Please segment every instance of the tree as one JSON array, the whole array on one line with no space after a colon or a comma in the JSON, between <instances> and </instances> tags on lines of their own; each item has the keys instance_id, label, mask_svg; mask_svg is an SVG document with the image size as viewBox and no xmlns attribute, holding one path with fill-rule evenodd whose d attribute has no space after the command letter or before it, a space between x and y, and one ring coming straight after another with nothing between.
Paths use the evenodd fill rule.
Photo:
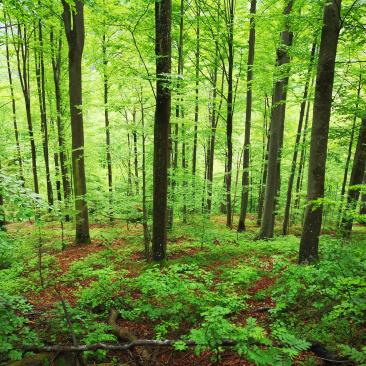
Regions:
<instances>
[{"instance_id":1,"label":"tree","mask_svg":"<svg viewBox=\"0 0 366 366\"><path fill-rule=\"evenodd\" d=\"M245 222L247 210L249 193L249 180L250 158L250 147L251 127L252 105L252 92L253 72L255 45L255 19L257 0L252 0L250 10L251 17L250 20L250 29L248 45L249 45L248 53L247 72L247 87L246 104L245 127L244 149L243 156L243 167L242 184L241 205L239 222L238 227L238 232L245 231Z\"/></svg>"},{"instance_id":2,"label":"tree","mask_svg":"<svg viewBox=\"0 0 366 366\"><path fill-rule=\"evenodd\" d=\"M171 100L170 80L171 66L171 0L162 0L155 3L155 44L156 66L156 102L154 132L154 154L153 177L153 227L152 250L152 257L154 261L163 261L166 257L167 223L167 199L168 177L169 153L169 131Z\"/></svg>"},{"instance_id":3,"label":"tree","mask_svg":"<svg viewBox=\"0 0 366 366\"><path fill-rule=\"evenodd\" d=\"M84 33L84 5L82 1L78 0L75 1L75 10L65 0L61 0L64 8L63 17L64 25L69 48L68 56L69 66L69 89L72 141L72 161L75 208L76 212L75 217L76 230L75 241L77 244L90 243L88 209L87 202L85 197L87 192L86 185L84 154L84 134L83 123L82 100L82 74L81 65L85 34Z\"/></svg>"},{"instance_id":4,"label":"tree","mask_svg":"<svg viewBox=\"0 0 366 366\"><path fill-rule=\"evenodd\" d=\"M268 170L267 175L263 209L260 232L258 237L261 239L272 238L274 234L275 215L276 205L276 197L279 189L280 173L280 167L281 151L283 139L284 126L286 106L287 89L289 77L288 70L283 71L283 66L289 64L290 60L288 49L292 42L293 35L289 28L288 16L292 10L293 4L293 0L288 1L284 10L285 22L285 29L281 34L281 43L277 50L277 59L276 68L280 73L280 77L275 83L272 99L272 105L269 142L268 155Z\"/></svg>"},{"instance_id":5,"label":"tree","mask_svg":"<svg viewBox=\"0 0 366 366\"><path fill-rule=\"evenodd\" d=\"M347 205L345 214L342 220L342 233L345 238L350 238L352 229L353 223L352 209L355 211L360 194L360 189L359 185L363 184L363 179L366 166L366 117L363 117L361 125L358 140L355 152L352 169L349 185L347 199Z\"/></svg>"},{"instance_id":6,"label":"tree","mask_svg":"<svg viewBox=\"0 0 366 366\"><path fill-rule=\"evenodd\" d=\"M299 257L299 263L309 263L318 260L318 250L319 238L322 222L322 215L323 209L321 201L324 196L324 188L329 126L332 102L332 96L338 40L340 29L340 18L341 0L333 0L330 2L326 2L324 6L323 19L323 24L317 70L317 77L315 89L315 95L313 111L313 122L311 134L310 156L308 174L307 204L303 230L300 244Z\"/></svg>"}]
</instances>

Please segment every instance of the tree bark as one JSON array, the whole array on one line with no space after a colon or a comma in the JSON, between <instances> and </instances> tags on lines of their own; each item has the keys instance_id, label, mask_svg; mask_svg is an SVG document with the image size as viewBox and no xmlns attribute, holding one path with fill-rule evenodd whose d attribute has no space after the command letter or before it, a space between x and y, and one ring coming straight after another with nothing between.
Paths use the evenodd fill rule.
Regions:
<instances>
[{"instance_id":1,"label":"tree bark","mask_svg":"<svg viewBox=\"0 0 366 366\"><path fill-rule=\"evenodd\" d=\"M274 88L272 106L270 132L268 162L268 171L267 176L263 211L260 232L258 238L263 239L273 238L274 232L275 217L276 203L276 197L279 190L281 150L283 138L284 125L286 105L287 89L289 77L287 69L284 75L283 73L280 79L276 81ZM285 24L285 29L281 35L281 43L277 51L277 70L282 69L286 65L290 63L290 58L288 54L288 48L291 47L293 35L289 28L288 15L292 12L293 0L289 0L284 10Z\"/></svg>"},{"instance_id":2,"label":"tree bark","mask_svg":"<svg viewBox=\"0 0 366 366\"><path fill-rule=\"evenodd\" d=\"M12 77L12 72L10 63L9 44L8 29L7 31L8 25L6 21L6 15L4 11L5 27L5 36L6 56L8 76L10 92L11 101L12 105L12 111L13 125L15 137L17 156L18 163L19 167L19 179L23 182L23 186L25 181L24 179L23 164L21 153L19 137L19 133L16 115L16 105L14 93L14 89Z\"/></svg>"},{"instance_id":3,"label":"tree bark","mask_svg":"<svg viewBox=\"0 0 366 366\"><path fill-rule=\"evenodd\" d=\"M41 126L42 140L42 144L45 166L45 170L47 193L47 198L48 204L50 208L52 207L54 202L52 185L50 172L49 151L49 147L48 124L47 119L45 82L45 70L44 66L43 45L43 41L42 26L40 20L38 23L38 40L37 38L37 34L35 31L35 42L38 44L34 51L35 61L35 67L37 86L38 95L40 112Z\"/></svg>"},{"instance_id":4,"label":"tree bark","mask_svg":"<svg viewBox=\"0 0 366 366\"><path fill-rule=\"evenodd\" d=\"M87 190L86 185L84 153L84 134L83 123L82 100L82 74L81 65L85 34L84 31L84 16L83 9L84 5L81 0L75 0L75 8L72 12L70 5L64 0L62 0L64 10L63 17L66 35L69 47L69 84L70 106L71 121L72 141L72 160L75 206L76 233L75 240L77 244L90 243L88 208L86 197Z\"/></svg>"},{"instance_id":5,"label":"tree bark","mask_svg":"<svg viewBox=\"0 0 366 366\"><path fill-rule=\"evenodd\" d=\"M136 116L136 111L134 108L132 118L133 116L133 129L132 133L133 139L134 162L134 178L135 184L136 194L139 195L139 183L138 164L138 159L137 140L137 135Z\"/></svg>"},{"instance_id":6,"label":"tree bark","mask_svg":"<svg viewBox=\"0 0 366 366\"><path fill-rule=\"evenodd\" d=\"M171 95L170 84L171 62L171 0L155 1L155 26L156 30L155 39L156 71L156 104L154 130L154 163L153 168L154 172L153 181L153 228L152 251L152 257L154 261L163 261L166 257L167 225L167 199L168 177L169 153L169 127L171 110Z\"/></svg>"},{"instance_id":7,"label":"tree bark","mask_svg":"<svg viewBox=\"0 0 366 366\"><path fill-rule=\"evenodd\" d=\"M352 168L348 191L347 200L346 212L344 214L342 221L342 231L343 237L348 238L351 236L352 229L353 223L354 218L353 217L357 204L360 194L360 187L354 187L363 183L363 179L366 166L366 116L362 120L357 144Z\"/></svg>"},{"instance_id":8,"label":"tree bark","mask_svg":"<svg viewBox=\"0 0 366 366\"><path fill-rule=\"evenodd\" d=\"M232 172L233 149L232 144L233 115L233 80L234 58L234 0L229 0L227 6L227 20L228 54L228 68L227 81L228 85L227 100L226 134L227 154L227 161L225 174L226 192L226 213L227 217L226 222L226 227L232 228L232 207L231 194Z\"/></svg>"},{"instance_id":9,"label":"tree bark","mask_svg":"<svg viewBox=\"0 0 366 366\"><path fill-rule=\"evenodd\" d=\"M31 111L30 86L29 73L29 43L26 26L18 25L18 30L17 39L12 33L12 36L16 53L18 72L25 104L27 122L30 144L32 167L34 193L39 194L39 188L37 168L37 161L36 146L34 137L33 126ZM13 32L11 27L11 32Z\"/></svg>"},{"instance_id":10,"label":"tree bark","mask_svg":"<svg viewBox=\"0 0 366 366\"><path fill-rule=\"evenodd\" d=\"M287 235L289 226L290 211L292 196L292 192L296 169L299 146L301 137L306 106L307 101L309 92L309 85L313 68L316 46L316 42L314 42L312 46L310 57L309 66L307 73L302 102L301 102L299 119L297 132L295 141L295 145L293 155L289 179L288 183L287 196L286 200L284 218L282 231L283 235Z\"/></svg>"},{"instance_id":11,"label":"tree bark","mask_svg":"<svg viewBox=\"0 0 366 366\"><path fill-rule=\"evenodd\" d=\"M106 34L104 33L102 37L102 44L103 66L103 75L104 97L104 114L105 126L106 152L107 170L108 182L109 204L109 217L110 221L113 221L113 202L112 198L113 192L113 182L112 163L111 152L110 133L109 110L108 104L109 102L109 80L107 71L108 63L107 53Z\"/></svg>"},{"instance_id":12,"label":"tree bark","mask_svg":"<svg viewBox=\"0 0 366 366\"><path fill-rule=\"evenodd\" d=\"M65 142L64 132L62 104L61 85L61 60L62 38L61 31L55 44L54 34L51 30L50 36L51 52L55 97L56 108L57 116L56 120L58 145L59 149L59 156L62 180L64 203L67 208L71 194L71 186L67 161L67 150ZM69 215L66 215L66 221L69 221Z\"/></svg>"},{"instance_id":13,"label":"tree bark","mask_svg":"<svg viewBox=\"0 0 366 366\"><path fill-rule=\"evenodd\" d=\"M248 51L247 74L247 87L246 104L245 127L243 162L242 186L241 203L240 216L237 231L240 232L245 231L245 223L248 205L250 168L250 149L251 127L252 103L252 92L253 72L255 48L255 17L257 0L251 0L250 15L251 13L250 24L250 29L248 45L249 45Z\"/></svg>"},{"instance_id":14,"label":"tree bark","mask_svg":"<svg viewBox=\"0 0 366 366\"><path fill-rule=\"evenodd\" d=\"M303 230L300 244L299 257L299 263L308 263L318 260L318 246L322 220L322 204L314 201L323 199L324 195L324 190L325 174L327 153L328 135L332 101L332 95L338 40L340 28L340 18L341 0L332 0L332 2L327 2L324 7L323 21L323 25L318 63L313 114L313 122L311 136L310 156L308 174L308 183L307 204Z\"/></svg>"}]
</instances>

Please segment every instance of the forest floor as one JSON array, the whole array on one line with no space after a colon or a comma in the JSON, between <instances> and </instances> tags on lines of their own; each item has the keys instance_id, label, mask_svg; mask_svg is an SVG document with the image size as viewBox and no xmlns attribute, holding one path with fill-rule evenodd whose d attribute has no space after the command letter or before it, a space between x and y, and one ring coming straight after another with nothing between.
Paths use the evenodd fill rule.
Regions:
<instances>
[{"instance_id":1,"label":"forest floor","mask_svg":"<svg viewBox=\"0 0 366 366\"><path fill-rule=\"evenodd\" d=\"M226 229L223 217L217 216L208 221L199 221L192 224L179 223L169 235L167 268L178 268L174 274L180 276L181 268L190 268L187 277L164 277L167 282L164 288L160 288L162 278L153 271L155 267L144 260L142 230L141 225L130 225L117 221L112 224L92 224L91 229L92 244L75 247L72 243L73 228L67 224L62 235L58 223L50 223L37 227L32 223L17 223L8 225L7 232L16 244L14 255L19 265L0 271L0 290L20 294L33 306L29 316L31 328L37 331L44 343L70 343L70 328L58 319L65 317L59 302L65 303L73 323L73 331L81 344L108 340L109 330L95 325L103 323L107 324L109 307L125 308L117 325L140 339L155 339L159 334L164 338L176 339L196 326L190 315L197 305L196 292L202 284L200 277L210 276L203 293L210 296L223 286L235 286L235 293L230 293L231 299L245 305L233 312L232 321L239 326L245 326L249 318L255 318L257 324L270 334L272 318L271 310L276 307L276 300L273 296L273 289L281 275L280 267L286 268L282 262L296 264L299 238L294 235L279 237L270 241L254 241L256 229L254 222L243 235ZM179 351L169 348L151 349L152 364L177 366L242 365L254 365L231 350L221 350L219 361L210 350L196 354L193 349ZM140 356L137 350L125 353L117 352L89 354L90 365L108 361L110 365L136 365ZM294 358L293 365L321 365L320 360L305 350ZM354 235L359 243L361 238L365 245L366 226L357 226ZM187 279L198 286L191 291L185 284ZM151 300L150 307L143 303L144 296ZM135 280L134 284L124 288L129 280ZM365 337L364 331L355 338ZM140 310L130 309L131 304ZM300 231L295 228L292 232L296 234ZM226 300L219 298L220 305ZM335 234L330 230L327 234ZM169 280L173 282L170 288Z\"/></svg>"}]
</instances>

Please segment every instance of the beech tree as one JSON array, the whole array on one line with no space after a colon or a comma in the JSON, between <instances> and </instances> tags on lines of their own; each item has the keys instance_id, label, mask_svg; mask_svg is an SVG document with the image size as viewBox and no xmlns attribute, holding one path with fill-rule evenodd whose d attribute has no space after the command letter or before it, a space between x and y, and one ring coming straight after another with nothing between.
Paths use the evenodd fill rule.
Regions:
<instances>
[{"instance_id":1,"label":"beech tree","mask_svg":"<svg viewBox=\"0 0 366 366\"><path fill-rule=\"evenodd\" d=\"M84 133L82 103L82 73L81 66L85 35L84 32L84 5L82 1L78 0L75 1L75 10L68 2L62 0L63 10L64 8L63 16L64 26L69 48L68 56L69 66L69 87L70 107L72 138L72 161L75 207L76 212L75 217L76 232L75 241L77 244L90 243L89 226L89 218L88 207L86 197L86 184L84 154Z\"/></svg>"},{"instance_id":2,"label":"beech tree","mask_svg":"<svg viewBox=\"0 0 366 366\"><path fill-rule=\"evenodd\" d=\"M323 21L319 54L313 113L313 121L311 135L310 156L308 173L307 204L303 230L300 244L299 257L299 263L304 263L313 262L319 259L318 250L319 238L322 222L322 216L323 210L321 201L324 197L324 188L329 126L332 102L332 96L337 48L341 22L340 23L341 0L333 0L330 2L326 2L324 6Z\"/></svg>"}]
</instances>

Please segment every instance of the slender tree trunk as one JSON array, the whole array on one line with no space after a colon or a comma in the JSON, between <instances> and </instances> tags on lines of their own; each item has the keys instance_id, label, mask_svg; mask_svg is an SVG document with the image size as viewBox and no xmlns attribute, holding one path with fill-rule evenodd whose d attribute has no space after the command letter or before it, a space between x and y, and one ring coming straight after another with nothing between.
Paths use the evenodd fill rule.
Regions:
<instances>
[{"instance_id":1,"label":"slender tree trunk","mask_svg":"<svg viewBox=\"0 0 366 366\"><path fill-rule=\"evenodd\" d=\"M283 232L283 235L287 235L288 231L290 215L290 211L292 196L292 192L296 169L299 146L301 137L306 106L307 101L309 92L309 85L313 68L316 46L316 42L314 42L312 46L310 57L309 66L306 79L304 90L303 98L301 103L299 119L297 132L295 141L295 145L293 155L289 179L288 184L287 194L284 217L282 232Z\"/></svg>"},{"instance_id":2,"label":"slender tree trunk","mask_svg":"<svg viewBox=\"0 0 366 366\"><path fill-rule=\"evenodd\" d=\"M138 159L137 140L137 135L136 116L136 110L133 110L133 129L132 133L133 141L134 161L134 178L135 184L136 194L139 195L139 183L138 164Z\"/></svg>"},{"instance_id":3,"label":"slender tree trunk","mask_svg":"<svg viewBox=\"0 0 366 366\"><path fill-rule=\"evenodd\" d=\"M49 153L49 145L48 128L47 115L45 93L46 95L45 86L45 71L44 66L43 45L43 41L42 26L40 20L38 23L38 39L35 31L35 42L37 43L38 51L36 47L34 52L35 58L35 66L37 85L40 113L41 122L42 142L43 151L45 166L45 171L48 203L49 207L52 207L54 202L53 193L50 170Z\"/></svg>"},{"instance_id":4,"label":"slender tree trunk","mask_svg":"<svg viewBox=\"0 0 366 366\"><path fill-rule=\"evenodd\" d=\"M245 121L244 153L243 158L242 190L240 215L237 232L245 231L245 223L247 211L249 190L250 148L251 126L252 102L252 93L253 71L255 47L255 17L257 0L251 0L250 15L251 13L250 24L250 29L248 47L247 80L246 110Z\"/></svg>"},{"instance_id":5,"label":"slender tree trunk","mask_svg":"<svg viewBox=\"0 0 366 366\"><path fill-rule=\"evenodd\" d=\"M8 76L9 82L10 94L12 106L12 111L13 125L15 137L17 156L19 172L19 179L24 183L24 179L23 164L21 153L19 137L19 133L16 115L16 105L14 93L14 89L12 77L12 72L10 63L9 44L8 30L7 29L8 25L5 20L5 36L6 56ZM6 16L4 12L4 17L6 20Z\"/></svg>"},{"instance_id":6,"label":"slender tree trunk","mask_svg":"<svg viewBox=\"0 0 366 366\"><path fill-rule=\"evenodd\" d=\"M353 224L353 217L355 209L356 211L357 204L360 194L360 188L353 187L362 184L366 166L366 116L362 120L356 149L351 174L348 191L346 211L343 217L342 222L342 233L345 238L350 238Z\"/></svg>"},{"instance_id":7,"label":"slender tree trunk","mask_svg":"<svg viewBox=\"0 0 366 366\"><path fill-rule=\"evenodd\" d=\"M62 33L60 32L58 39L55 43L54 39L54 35L52 30L50 34L51 53L55 95L55 99L57 116L56 120L58 145L63 189L63 194L65 205L67 208L71 194L71 185L69 176L69 172L67 160L67 151L65 142L63 121L62 116L62 98L60 86L61 84L61 60L62 38ZM69 222L69 215L66 215L65 219Z\"/></svg>"},{"instance_id":8,"label":"slender tree trunk","mask_svg":"<svg viewBox=\"0 0 366 366\"><path fill-rule=\"evenodd\" d=\"M351 133L349 144L347 157L344 172L343 180L341 190L341 200L342 202L339 211L339 215L343 214L342 213L343 207L343 201L346 190L346 186L348 177L349 166L351 158L353 145L355 129L357 117L355 113L353 120L353 123ZM357 99L355 107L355 110L358 110L359 100L362 83L362 76L360 73L359 80L357 94Z\"/></svg>"},{"instance_id":9,"label":"slender tree trunk","mask_svg":"<svg viewBox=\"0 0 366 366\"><path fill-rule=\"evenodd\" d=\"M301 151L299 163L299 167L296 184L296 190L295 197L296 197L294 205L295 209L300 209L300 204L302 187L304 172L306 156L306 152L307 150L306 145L308 129L310 113L311 100L308 100L306 110L305 122L302 136L301 147ZM314 82L314 74L311 83L311 90L313 90Z\"/></svg>"},{"instance_id":10,"label":"slender tree trunk","mask_svg":"<svg viewBox=\"0 0 366 366\"><path fill-rule=\"evenodd\" d=\"M308 174L308 184L307 205L303 230L301 240L299 254L299 263L306 263L318 260L318 245L322 222L322 205L313 201L322 200L324 196L324 187L329 125L332 101L332 95L337 47L340 28L340 18L341 0L332 0L332 2L327 2L324 7L323 21L323 25L319 55L313 114L313 121L311 137L310 156Z\"/></svg>"},{"instance_id":11,"label":"slender tree trunk","mask_svg":"<svg viewBox=\"0 0 366 366\"><path fill-rule=\"evenodd\" d=\"M289 77L288 75L289 71L287 69L285 73L281 70L281 78L275 82L273 96L269 144L268 165L268 171L267 176L263 211L259 236L260 239L272 238L274 234L275 215L276 205L276 196L279 191L281 150L283 137L286 103L287 89ZM287 18L292 10L293 0L288 1L284 11L285 21L286 25L284 30L281 35L281 44L277 50L277 71L290 63L290 58L288 54L288 47L291 46L293 36L290 30Z\"/></svg>"},{"instance_id":12,"label":"slender tree trunk","mask_svg":"<svg viewBox=\"0 0 366 366\"><path fill-rule=\"evenodd\" d=\"M260 226L262 217L263 209L264 198L266 183L268 167L268 160L269 138L269 134L268 130L267 119L268 111L270 110L268 98L267 94L265 95L264 106L263 131L262 146L262 161L261 178L259 188L258 202L257 215L257 226Z\"/></svg>"},{"instance_id":13,"label":"slender tree trunk","mask_svg":"<svg viewBox=\"0 0 366 366\"><path fill-rule=\"evenodd\" d=\"M166 257L167 225L167 200L168 178L169 154L169 131L171 100L170 80L171 66L171 0L162 0L155 3L155 25L156 29L155 42L156 68L156 103L154 133L154 163L153 168L154 172L153 181L153 228L152 251L152 257L154 261L163 261Z\"/></svg>"},{"instance_id":14,"label":"slender tree trunk","mask_svg":"<svg viewBox=\"0 0 366 366\"><path fill-rule=\"evenodd\" d=\"M104 96L104 113L106 140L106 153L107 169L108 181L109 203L109 217L110 221L113 221L113 203L112 199L113 191L113 184L112 163L111 152L110 133L109 110L108 104L109 102L109 82L107 70L108 64L107 52L106 35L103 33L102 40L103 68L103 74Z\"/></svg>"},{"instance_id":15,"label":"slender tree trunk","mask_svg":"<svg viewBox=\"0 0 366 366\"><path fill-rule=\"evenodd\" d=\"M131 148L130 135L128 132L127 136L128 148L128 191L128 195L131 195L132 193L132 177L131 160ZM126 122L127 120L127 113L126 115Z\"/></svg>"},{"instance_id":16,"label":"slender tree trunk","mask_svg":"<svg viewBox=\"0 0 366 366\"><path fill-rule=\"evenodd\" d=\"M34 192L39 195L39 188L37 168L37 159L36 148L33 129L33 125L31 111L30 86L29 73L29 46L28 41L27 30L25 26L23 27L18 23L18 32L17 37L12 36L16 53L17 59L18 72L25 104L26 114L30 144L32 167L33 180ZM12 30L12 26L10 29Z\"/></svg>"},{"instance_id":17,"label":"slender tree trunk","mask_svg":"<svg viewBox=\"0 0 366 366\"><path fill-rule=\"evenodd\" d=\"M146 260L150 260L150 237L148 227L148 217L147 198L146 175L146 145L145 122L145 114L143 96L141 91L140 99L141 111L142 135L142 195L143 217L143 223L144 245L144 252Z\"/></svg>"},{"instance_id":18,"label":"slender tree trunk","mask_svg":"<svg viewBox=\"0 0 366 366\"><path fill-rule=\"evenodd\" d=\"M227 105L226 132L227 154L227 159L225 180L226 184L226 213L227 215L226 226L232 229L232 207L231 194L232 172L233 149L232 144L233 115L233 80L234 58L234 0L229 0L228 3L227 15L228 19L227 29L228 33L228 71L227 80L228 84Z\"/></svg>"},{"instance_id":19,"label":"slender tree trunk","mask_svg":"<svg viewBox=\"0 0 366 366\"><path fill-rule=\"evenodd\" d=\"M84 31L84 18L83 9L84 5L82 1L76 0L75 5L75 9L72 10L69 4L64 0L62 0L64 10L63 15L65 30L69 46L69 83L70 105L72 140L72 160L75 206L76 213L75 217L76 223L76 231L75 242L78 244L90 242L88 208L86 197L87 190L86 185L84 153L84 136L83 123L82 100L82 72L81 65L85 34Z\"/></svg>"},{"instance_id":20,"label":"slender tree trunk","mask_svg":"<svg viewBox=\"0 0 366 366\"><path fill-rule=\"evenodd\" d=\"M6 230L5 227L6 221L5 217L4 202L3 189L1 185L0 186L0 231L4 231ZM0 173L2 173L1 170L2 170L1 159L0 161Z\"/></svg>"},{"instance_id":21,"label":"slender tree trunk","mask_svg":"<svg viewBox=\"0 0 366 366\"><path fill-rule=\"evenodd\" d=\"M198 0L196 0L196 40L195 63L195 104L194 127L193 147L192 166L192 175L194 176L196 175L197 153L198 125L199 115L199 81L200 59L200 17L201 15ZM193 191L195 188L193 186Z\"/></svg>"},{"instance_id":22,"label":"slender tree trunk","mask_svg":"<svg viewBox=\"0 0 366 366\"><path fill-rule=\"evenodd\" d=\"M366 215L366 195L365 190L366 192L365 186L362 190L363 193L361 194L360 211L359 210L360 215ZM366 172L365 170L363 181L363 185L366 185Z\"/></svg>"}]
</instances>

